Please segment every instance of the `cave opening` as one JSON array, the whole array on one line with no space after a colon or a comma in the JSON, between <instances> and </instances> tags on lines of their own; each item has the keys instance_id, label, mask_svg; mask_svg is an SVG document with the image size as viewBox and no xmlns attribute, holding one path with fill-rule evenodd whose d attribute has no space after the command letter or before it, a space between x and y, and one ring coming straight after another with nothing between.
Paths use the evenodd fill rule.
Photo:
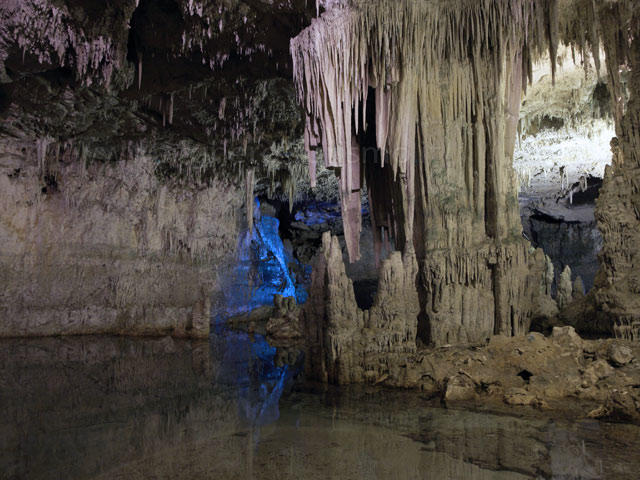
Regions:
<instances>
[{"instance_id":1,"label":"cave opening","mask_svg":"<svg viewBox=\"0 0 640 480\"><path fill-rule=\"evenodd\" d=\"M536 247L541 247L554 266L553 294L555 295L560 276L567 266L571 271L572 281L586 293L593 287L596 273L599 267L598 254L603 246L602 236L597 227L595 208L606 168L611 162L615 133L611 111L611 98L605 76L595 68L594 59L587 54L575 63L569 56L569 50L559 52L559 68L553 85L548 57L534 66L532 84L523 98L514 163L519 185L519 202L524 236Z\"/></svg>"}]
</instances>

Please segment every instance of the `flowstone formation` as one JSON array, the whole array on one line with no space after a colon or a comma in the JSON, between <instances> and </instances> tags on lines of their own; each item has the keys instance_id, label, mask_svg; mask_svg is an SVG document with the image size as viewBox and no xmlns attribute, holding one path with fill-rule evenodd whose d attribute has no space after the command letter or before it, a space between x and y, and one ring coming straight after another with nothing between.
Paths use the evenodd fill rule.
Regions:
<instances>
[{"instance_id":1,"label":"flowstone formation","mask_svg":"<svg viewBox=\"0 0 640 480\"><path fill-rule=\"evenodd\" d=\"M484 342L493 334L515 335L527 332L544 268L541 254L534 254L522 236L512 162L521 97L535 55L548 47L553 58L557 48L557 3L525 1L454 2L354 1L349 6L328 11L290 43L300 101L308 114L306 139L310 150L321 146L326 164L340 175L344 228L351 261L359 259L360 191L366 180L374 226L376 248L379 252L386 236L391 236L405 259L414 259L419 267L415 280L419 296L422 339L427 344L470 343Z\"/></svg>"},{"instance_id":2,"label":"flowstone formation","mask_svg":"<svg viewBox=\"0 0 640 480\"><path fill-rule=\"evenodd\" d=\"M595 317L607 317L607 323L612 323L612 333L618 337L634 340L640 339L640 251L638 247L640 240L640 131L638 127L640 123L640 6L635 2L605 2L600 8L599 16L604 48L607 59L607 67L614 105L617 138L612 142L613 164L606 169L603 187L597 203L596 218L605 243L600 257L601 268L596 278Z\"/></svg>"},{"instance_id":3,"label":"flowstone formation","mask_svg":"<svg viewBox=\"0 0 640 480\"><path fill-rule=\"evenodd\" d=\"M0 256L0 337L93 334L152 335L207 338L209 334L211 292L219 288L214 266L223 264L234 250L241 218L236 214L242 202L233 189L218 182L202 189L163 184L153 174L153 159L143 156L113 164L87 164L62 156L50 164L55 167L55 183L42 187L39 161L32 152L5 146L0 149L0 233L2 244Z\"/></svg>"}]
</instances>

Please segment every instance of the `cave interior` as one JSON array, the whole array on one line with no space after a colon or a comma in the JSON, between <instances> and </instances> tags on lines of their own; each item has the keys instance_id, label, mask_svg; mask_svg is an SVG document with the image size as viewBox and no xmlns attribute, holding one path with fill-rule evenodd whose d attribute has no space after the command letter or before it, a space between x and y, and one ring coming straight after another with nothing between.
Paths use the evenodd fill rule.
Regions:
<instances>
[{"instance_id":1,"label":"cave interior","mask_svg":"<svg viewBox=\"0 0 640 480\"><path fill-rule=\"evenodd\" d=\"M514 478L636 479L640 461L640 90L640 2L630 0L5 0L0 5L0 366L0 406L7 414L0 426L0 469L6 478Z\"/></svg>"}]
</instances>

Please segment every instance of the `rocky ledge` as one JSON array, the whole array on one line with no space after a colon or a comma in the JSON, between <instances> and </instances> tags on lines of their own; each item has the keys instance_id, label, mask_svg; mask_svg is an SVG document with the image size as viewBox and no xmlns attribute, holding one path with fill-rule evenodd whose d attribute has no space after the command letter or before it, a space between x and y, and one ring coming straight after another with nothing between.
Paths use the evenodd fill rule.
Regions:
<instances>
[{"instance_id":1,"label":"rocky ledge","mask_svg":"<svg viewBox=\"0 0 640 480\"><path fill-rule=\"evenodd\" d=\"M536 333L510 338L499 336L493 337L488 345L468 348L454 347L420 350L414 355L408 356L405 364L397 367L379 379L378 383L389 386L419 389L434 398L441 398L447 406L474 404L478 406L498 409L506 405L525 407L617 421L640 423L640 345L621 340L584 340L570 327L556 327L549 337Z\"/></svg>"}]
</instances>

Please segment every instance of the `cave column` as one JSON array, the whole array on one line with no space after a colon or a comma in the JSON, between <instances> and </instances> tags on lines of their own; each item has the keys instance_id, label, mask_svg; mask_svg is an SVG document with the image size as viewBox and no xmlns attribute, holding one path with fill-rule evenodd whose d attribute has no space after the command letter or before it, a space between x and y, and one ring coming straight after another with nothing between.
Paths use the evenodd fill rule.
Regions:
<instances>
[{"instance_id":1,"label":"cave column","mask_svg":"<svg viewBox=\"0 0 640 480\"><path fill-rule=\"evenodd\" d=\"M617 2L600 5L599 15L614 111L617 140L612 142L614 157L613 165L606 168L603 184L597 203L596 217L604 242L600 258L601 264L595 283L595 299L598 311L604 314L607 322L611 322L612 332L615 336L632 340L640 339L640 234L640 131L638 127L640 123L640 12L632 10L631 2Z\"/></svg>"},{"instance_id":2,"label":"cave column","mask_svg":"<svg viewBox=\"0 0 640 480\"><path fill-rule=\"evenodd\" d=\"M523 51L534 40L526 33L537 25L536 16L545 16L535 2L490 0L486 2L354 2L352 7L326 13L292 42L296 84L303 104L322 132L322 147L330 166L334 165L341 175L347 244L352 259L359 256L354 218L344 194L352 191L354 152L344 152L343 143L359 130L352 121L370 93L375 99L375 138L380 164L363 157L375 229L386 224L393 235L396 247L407 257L417 255L419 270L416 281L422 307L421 318L428 324L429 342L435 344L484 342L493 334L516 334L527 329L537 288L529 288L532 283L541 282L544 264L537 266L522 235L515 177L512 164L523 78ZM377 252L382 238L376 230Z\"/></svg>"}]
</instances>

